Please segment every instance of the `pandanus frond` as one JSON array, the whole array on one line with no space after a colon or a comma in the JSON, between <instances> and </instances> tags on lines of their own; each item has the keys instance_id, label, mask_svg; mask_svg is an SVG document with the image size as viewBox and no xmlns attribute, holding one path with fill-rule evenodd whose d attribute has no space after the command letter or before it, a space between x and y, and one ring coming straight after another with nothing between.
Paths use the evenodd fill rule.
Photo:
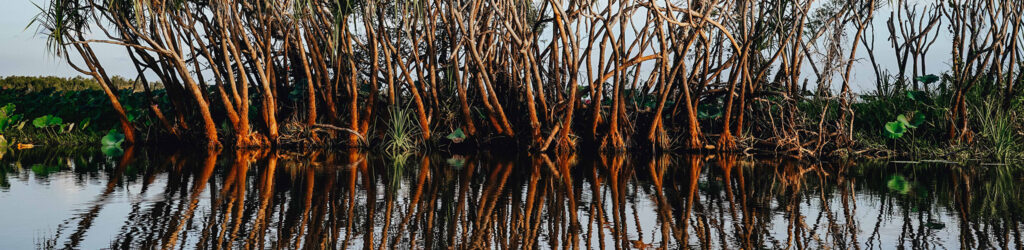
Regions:
<instances>
[{"instance_id":1,"label":"pandanus frond","mask_svg":"<svg viewBox=\"0 0 1024 250\"><path fill-rule=\"evenodd\" d=\"M88 29L87 23L88 19L87 7L83 6L77 0L50 0L45 7L34 4L40 11L26 28L30 27L34 25L38 25L38 30L41 34L46 36L46 46L47 50L55 55L60 56L64 53L68 44L68 39L79 33Z\"/></svg>"},{"instance_id":2,"label":"pandanus frond","mask_svg":"<svg viewBox=\"0 0 1024 250\"><path fill-rule=\"evenodd\" d=\"M105 7L107 13L118 20L134 21L133 25L137 27L141 27L145 26L145 22L146 10L152 6L152 2L149 0L107 0Z\"/></svg>"},{"instance_id":3,"label":"pandanus frond","mask_svg":"<svg viewBox=\"0 0 1024 250\"><path fill-rule=\"evenodd\" d=\"M359 5L360 1L354 0L334 0L330 7L333 18L331 28L331 33L334 44L331 44L332 51L336 53L338 51L337 48L340 43L340 33L344 28L344 22L348 19L347 17L353 14Z\"/></svg>"}]
</instances>

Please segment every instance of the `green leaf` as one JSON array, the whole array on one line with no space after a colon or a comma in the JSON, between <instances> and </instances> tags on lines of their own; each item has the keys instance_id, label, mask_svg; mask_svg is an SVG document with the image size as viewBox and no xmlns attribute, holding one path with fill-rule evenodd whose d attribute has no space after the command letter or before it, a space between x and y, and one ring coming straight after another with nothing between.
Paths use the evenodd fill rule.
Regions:
<instances>
[{"instance_id":1,"label":"green leaf","mask_svg":"<svg viewBox=\"0 0 1024 250\"><path fill-rule=\"evenodd\" d=\"M719 106L715 105L705 104L700 104L697 109L697 115L698 119L715 119L720 118L723 114L723 112Z\"/></svg>"},{"instance_id":2,"label":"green leaf","mask_svg":"<svg viewBox=\"0 0 1024 250\"><path fill-rule=\"evenodd\" d=\"M107 146L116 147L120 147L121 143L123 143L124 139L125 139L124 134L122 134L112 129L105 136L101 138L101 142L104 147L109 147Z\"/></svg>"},{"instance_id":3,"label":"green leaf","mask_svg":"<svg viewBox=\"0 0 1024 250\"><path fill-rule=\"evenodd\" d=\"M47 116L41 116L43 117L39 117L33 120L32 123L36 128L43 128L47 127L48 123L48 119Z\"/></svg>"},{"instance_id":4,"label":"green leaf","mask_svg":"<svg viewBox=\"0 0 1024 250\"><path fill-rule=\"evenodd\" d=\"M59 126L63 125L63 121L62 118L55 116L49 116L49 120L47 121L47 125L50 126Z\"/></svg>"},{"instance_id":5,"label":"green leaf","mask_svg":"<svg viewBox=\"0 0 1024 250\"><path fill-rule=\"evenodd\" d=\"M923 125L926 120L926 116L921 112L915 112L913 118L909 121L913 128L919 127L919 126Z\"/></svg>"},{"instance_id":6,"label":"green leaf","mask_svg":"<svg viewBox=\"0 0 1024 250\"><path fill-rule=\"evenodd\" d=\"M901 122L895 121L893 122L889 122L885 124L884 129L884 133L888 138L894 139L902 137L906 130L906 126Z\"/></svg>"},{"instance_id":7,"label":"green leaf","mask_svg":"<svg viewBox=\"0 0 1024 250\"><path fill-rule=\"evenodd\" d=\"M54 126L59 126L63 124L63 122L62 118L51 115L46 115L34 119L32 122L33 125L38 128L44 128Z\"/></svg>"},{"instance_id":8,"label":"green leaf","mask_svg":"<svg viewBox=\"0 0 1024 250\"><path fill-rule=\"evenodd\" d=\"M451 166L455 168L453 169L458 169L462 168L465 164L467 160L463 157L459 156L454 156L451 158L446 159L446 163Z\"/></svg>"},{"instance_id":9,"label":"green leaf","mask_svg":"<svg viewBox=\"0 0 1024 250\"><path fill-rule=\"evenodd\" d=\"M933 101L928 97L928 95L926 92L922 91L908 91L906 94L909 99L919 102L927 104L929 104Z\"/></svg>"},{"instance_id":10,"label":"green leaf","mask_svg":"<svg viewBox=\"0 0 1024 250\"><path fill-rule=\"evenodd\" d=\"M911 189L911 184L903 177L899 175L892 175L887 182L887 186L890 190L895 191L901 194L907 194Z\"/></svg>"},{"instance_id":11,"label":"green leaf","mask_svg":"<svg viewBox=\"0 0 1024 250\"><path fill-rule=\"evenodd\" d=\"M928 75L919 76L915 78L916 81L921 82L925 84L930 84L938 81L941 79L937 76L932 74L928 74Z\"/></svg>"},{"instance_id":12,"label":"green leaf","mask_svg":"<svg viewBox=\"0 0 1024 250\"><path fill-rule=\"evenodd\" d=\"M911 126L909 120L905 115L901 114L899 115L898 115L896 120L901 123L906 127L912 128L916 128Z\"/></svg>"},{"instance_id":13,"label":"green leaf","mask_svg":"<svg viewBox=\"0 0 1024 250\"><path fill-rule=\"evenodd\" d=\"M11 103L9 103L2 107L0 107L0 117L7 117L14 114L15 108L15 104Z\"/></svg>"},{"instance_id":14,"label":"green leaf","mask_svg":"<svg viewBox=\"0 0 1024 250\"><path fill-rule=\"evenodd\" d=\"M91 122L91 118L89 117L85 117L85 118L81 120L80 125L79 124L80 129L87 129Z\"/></svg>"},{"instance_id":15,"label":"green leaf","mask_svg":"<svg viewBox=\"0 0 1024 250\"><path fill-rule=\"evenodd\" d=\"M123 150L119 147L121 146L111 146L105 145L101 147L101 152L102 150L103 154L108 156L115 157L123 155Z\"/></svg>"},{"instance_id":16,"label":"green leaf","mask_svg":"<svg viewBox=\"0 0 1024 250\"><path fill-rule=\"evenodd\" d=\"M461 143L466 137L465 133L463 132L461 128L458 128L445 137L450 140L451 140L455 143Z\"/></svg>"}]
</instances>

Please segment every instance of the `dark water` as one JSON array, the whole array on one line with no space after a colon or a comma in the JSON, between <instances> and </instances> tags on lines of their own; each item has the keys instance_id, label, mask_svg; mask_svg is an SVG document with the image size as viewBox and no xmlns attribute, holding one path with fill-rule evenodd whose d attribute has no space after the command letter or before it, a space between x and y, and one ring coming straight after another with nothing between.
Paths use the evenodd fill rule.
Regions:
<instances>
[{"instance_id":1,"label":"dark water","mask_svg":"<svg viewBox=\"0 0 1024 250\"><path fill-rule=\"evenodd\" d=\"M310 248L437 249L441 248L642 249L714 248L789 249L997 248L1022 249L1023 173L1017 166L934 164L909 165L880 162L839 162L815 164L778 159L757 159L735 156L536 156L500 154L408 156L403 163L356 152L324 152L302 153L258 151L229 151L209 154L130 149L121 157L108 157L99 152L30 150L6 153L0 162L0 249L65 248L188 248Z\"/></svg>"}]
</instances>

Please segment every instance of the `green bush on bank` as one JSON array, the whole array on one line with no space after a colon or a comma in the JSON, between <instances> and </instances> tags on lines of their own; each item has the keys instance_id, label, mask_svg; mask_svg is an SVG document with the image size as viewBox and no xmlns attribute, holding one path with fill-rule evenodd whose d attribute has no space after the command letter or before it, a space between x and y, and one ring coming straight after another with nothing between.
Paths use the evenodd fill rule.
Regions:
<instances>
[{"instance_id":1,"label":"green bush on bank","mask_svg":"<svg viewBox=\"0 0 1024 250\"><path fill-rule=\"evenodd\" d=\"M959 144L951 145L949 136L951 105L955 92L950 88L953 80L948 76L926 75L912 79L927 87L920 89L910 88L909 80L900 80L890 76L884 76L874 92L860 96L860 99L851 106L855 113L855 133L859 143L867 147L884 146L893 151L907 155L926 157L931 156L962 158L992 158L1001 160L1022 159L1024 155L1021 151L1024 123L1021 115L1023 95L1018 92L1015 97L1006 98L989 89L997 88L998 82L982 79L966 94L968 126L975 133ZM1002 100L1012 100L1006 104ZM935 88L929 89L929 84Z\"/></svg>"},{"instance_id":2,"label":"green bush on bank","mask_svg":"<svg viewBox=\"0 0 1024 250\"><path fill-rule=\"evenodd\" d=\"M33 76L10 76L6 77L0 77L0 88L5 90L14 89L29 92L40 91L50 89L57 91L101 90L100 86L94 79L80 76L72 77L68 78L49 76L31 77ZM115 76L110 79L111 84L118 89L129 89L135 87L134 81L119 76Z\"/></svg>"},{"instance_id":3,"label":"green bush on bank","mask_svg":"<svg viewBox=\"0 0 1024 250\"><path fill-rule=\"evenodd\" d=\"M118 118L106 95L94 80L82 77L65 78L55 77L35 77L11 76L0 78L0 135L5 136L8 141L15 143L43 145L82 145L98 143L100 138L106 134L109 129L118 127ZM121 77L112 77L111 82L117 87L116 94L128 114L130 120L142 126L152 125L145 108L148 104L147 95L133 90L133 83ZM161 102L164 90L153 90L153 95ZM47 120L44 126L37 126L33 122Z\"/></svg>"},{"instance_id":4,"label":"green bush on bank","mask_svg":"<svg viewBox=\"0 0 1024 250\"><path fill-rule=\"evenodd\" d=\"M854 138L860 148L887 149L901 154L928 157L988 157L1002 159L1019 159L1024 157L1021 139L1024 135L1024 96L1018 92L1016 97L1008 98L983 94L996 83L988 81L979 82L967 95L969 126L976 133L971 141L957 146L950 146L948 131L949 127L948 116L954 93L949 87L950 78L927 75L913 80L934 88L912 89L909 80L900 80L890 76L883 77L875 91L861 95L851 104L854 114ZM118 119L106 96L94 81L81 77L69 78L47 77L0 77L0 134L17 143L74 145L95 144L112 128L118 128ZM143 131L155 125L146 108L150 102L146 93L132 91L132 82L115 76L111 81L118 87L117 94L131 121ZM807 98L797 104L801 111L815 123L820 116L824 106L829 105L828 113L822 116L829 120L839 119L838 100L826 98ZM41 117L59 117L64 127L36 127L31 122ZM158 89L152 92L155 101L166 110L171 110L164 90ZM708 108L702 106L702 112L711 113ZM406 135L392 131L391 135ZM393 142L406 142L392 138ZM709 114L704 119L714 119Z\"/></svg>"}]
</instances>

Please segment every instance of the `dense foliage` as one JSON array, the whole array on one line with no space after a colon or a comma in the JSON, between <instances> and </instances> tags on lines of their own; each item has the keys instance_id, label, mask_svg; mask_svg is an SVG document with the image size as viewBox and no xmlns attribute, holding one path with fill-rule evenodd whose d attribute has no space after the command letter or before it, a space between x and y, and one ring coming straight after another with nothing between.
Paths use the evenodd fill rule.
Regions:
<instances>
[{"instance_id":1,"label":"dense foliage","mask_svg":"<svg viewBox=\"0 0 1024 250\"><path fill-rule=\"evenodd\" d=\"M31 76L9 76L5 77L0 77L0 89L7 90L14 90L26 92L55 91L72 91L95 90L101 90L100 86L94 79L77 76L79 77L66 78L51 76L29 77ZM132 88L136 86L133 81L119 76L115 76L111 78L111 84L117 89L122 90Z\"/></svg>"},{"instance_id":2,"label":"dense foliage","mask_svg":"<svg viewBox=\"0 0 1024 250\"><path fill-rule=\"evenodd\" d=\"M1020 8L1011 1L972 0L940 1L915 6L905 1L781 1L703 0L678 3L639 1L341 1L148 1L50 0L36 21L56 54L84 62L74 67L95 79L108 98L129 144L135 142L137 126L91 45L104 43L125 47L134 63L157 131L175 139L216 147L222 142L241 147L260 147L300 141L316 145L342 140L353 146L386 144L394 128L415 128L416 138L427 146L446 139L438 133L474 143L506 143L538 151L571 151L584 144L600 150L651 149L727 150L754 149L796 156L826 156L864 146L858 137L891 138L879 142L898 147L897 139L929 130L929 139L955 145L971 145L984 124L1015 124L1014 100L1024 67ZM878 94L859 98L850 90L852 64L864 55L875 69ZM950 71L937 75L928 74L925 57L939 35L952 40ZM885 10L889 10L888 37L892 50L874 46L874 21ZM1004 111L1006 122L978 122L971 115L982 102ZM155 105L154 85L145 76L156 76L166 89L167 106ZM877 62L874 53L896 53L895 68ZM1003 133L988 131L981 138ZM410 119L394 119L410 112ZM858 127L871 133L857 135Z\"/></svg>"}]
</instances>

